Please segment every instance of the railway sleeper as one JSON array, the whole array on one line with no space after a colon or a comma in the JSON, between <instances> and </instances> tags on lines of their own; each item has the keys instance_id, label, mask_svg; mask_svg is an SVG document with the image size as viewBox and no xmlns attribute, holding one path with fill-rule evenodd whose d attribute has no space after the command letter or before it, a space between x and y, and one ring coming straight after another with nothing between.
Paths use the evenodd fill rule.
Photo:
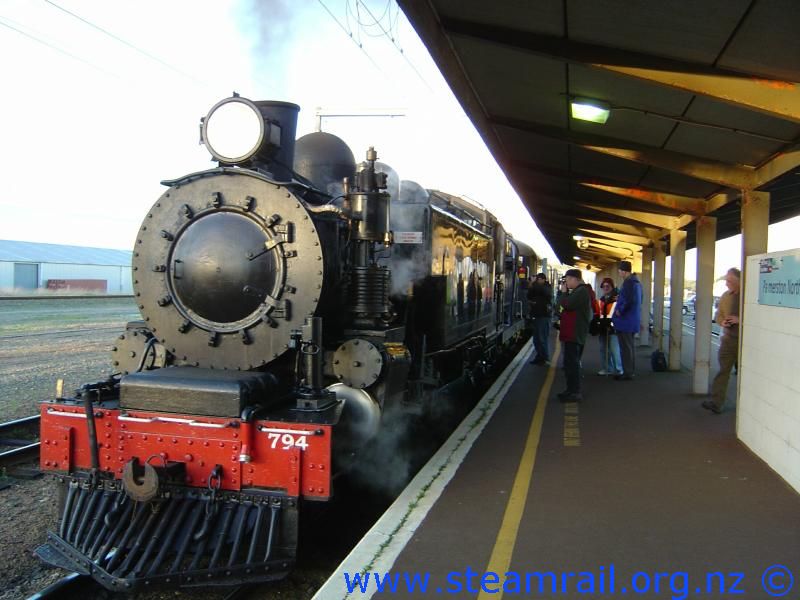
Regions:
<instances>
[{"instance_id":1,"label":"railway sleeper","mask_svg":"<svg viewBox=\"0 0 800 600\"><path fill-rule=\"evenodd\" d=\"M111 481L92 487L83 479L73 478L64 480L65 490L58 531L48 533L48 542L36 550L37 556L47 563L92 577L107 589L115 591L135 591L147 587L170 586L223 586L271 581L285 577L293 567L296 555L298 520L297 499L262 490L212 494L193 488L165 488L149 502L135 502Z\"/></svg>"}]
</instances>

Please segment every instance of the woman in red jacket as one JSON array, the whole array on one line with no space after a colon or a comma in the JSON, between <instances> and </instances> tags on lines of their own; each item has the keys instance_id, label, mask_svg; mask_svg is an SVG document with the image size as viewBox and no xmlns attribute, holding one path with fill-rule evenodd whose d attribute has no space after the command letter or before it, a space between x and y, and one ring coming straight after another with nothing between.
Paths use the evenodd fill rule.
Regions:
<instances>
[{"instance_id":1,"label":"woman in red jacket","mask_svg":"<svg viewBox=\"0 0 800 600\"><path fill-rule=\"evenodd\" d=\"M618 292L611 278L604 278L600 286L599 313L599 334L601 365L601 370L596 374L601 375L618 375L623 373L619 343L618 339L614 332L611 320L617 300Z\"/></svg>"}]
</instances>

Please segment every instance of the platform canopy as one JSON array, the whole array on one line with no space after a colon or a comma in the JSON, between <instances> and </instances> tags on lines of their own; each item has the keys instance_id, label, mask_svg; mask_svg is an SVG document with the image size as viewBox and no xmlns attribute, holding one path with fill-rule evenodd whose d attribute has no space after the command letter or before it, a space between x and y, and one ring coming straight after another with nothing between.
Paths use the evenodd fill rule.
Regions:
<instances>
[{"instance_id":1,"label":"platform canopy","mask_svg":"<svg viewBox=\"0 0 800 600\"><path fill-rule=\"evenodd\" d=\"M739 201L750 190L770 191L770 222L800 214L800 12L800 3L793 0L444 0L398 0L401 7L424 42L453 91L562 262L574 264L573 255L600 266L618 260L624 243L644 247L675 229L687 229L689 248L695 243L692 222L707 213L718 218L718 239L740 232ZM610 111L604 125L571 117L571 102L585 100ZM575 235L588 237L589 248L577 248Z\"/></svg>"}]
</instances>

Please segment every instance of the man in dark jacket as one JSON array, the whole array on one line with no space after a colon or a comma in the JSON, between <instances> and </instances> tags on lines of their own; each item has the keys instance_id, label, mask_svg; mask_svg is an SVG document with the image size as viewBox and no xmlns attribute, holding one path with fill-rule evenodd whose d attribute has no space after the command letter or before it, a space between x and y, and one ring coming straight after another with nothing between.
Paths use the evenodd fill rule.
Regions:
<instances>
[{"instance_id":1,"label":"man in dark jacket","mask_svg":"<svg viewBox=\"0 0 800 600\"><path fill-rule=\"evenodd\" d=\"M549 335L553 296L552 288L548 282L545 273L538 273L528 290L529 315L533 323L533 339L536 355L530 364L549 364Z\"/></svg>"},{"instance_id":2,"label":"man in dark jacket","mask_svg":"<svg viewBox=\"0 0 800 600\"><path fill-rule=\"evenodd\" d=\"M614 376L618 380L632 380L635 373L635 354L634 337L640 328L642 303L642 286L636 275L632 271L632 264L628 261L620 261L618 269L619 274L623 281L618 297L612 321L617 334L620 347L623 370L623 374Z\"/></svg>"},{"instance_id":3,"label":"man in dark jacket","mask_svg":"<svg viewBox=\"0 0 800 600\"><path fill-rule=\"evenodd\" d=\"M567 389L558 395L560 402L580 402L583 398L581 392L581 356L589 331L589 326L593 313L589 288L582 280L582 272L578 269L571 269L566 272L565 282L561 284L560 289L561 294L559 302L563 310L560 322L560 332L559 339L564 343L564 369Z\"/></svg>"}]
</instances>

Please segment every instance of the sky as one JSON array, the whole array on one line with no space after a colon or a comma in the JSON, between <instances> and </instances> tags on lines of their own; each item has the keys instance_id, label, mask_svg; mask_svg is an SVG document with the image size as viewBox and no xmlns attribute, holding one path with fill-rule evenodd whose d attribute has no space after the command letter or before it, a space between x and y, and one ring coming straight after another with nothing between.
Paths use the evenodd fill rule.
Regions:
<instances>
[{"instance_id":1,"label":"sky","mask_svg":"<svg viewBox=\"0 0 800 600\"><path fill-rule=\"evenodd\" d=\"M0 54L18 59L1 61L3 88L0 104L4 122L0 155L5 184L0 194L0 238L130 249L142 218L164 189L158 182L214 166L204 147L198 145L198 122L216 102L235 92L255 100L283 100L301 105L297 136L316 130L315 111L395 112L406 116L391 118L324 118L322 129L345 139L359 162L369 146L404 179L473 199L491 209L515 236L551 258L552 252L446 85L420 41L394 2L353 0L191 1L4 0L0 5Z\"/></svg>"},{"instance_id":2,"label":"sky","mask_svg":"<svg viewBox=\"0 0 800 600\"><path fill-rule=\"evenodd\" d=\"M198 122L216 102L235 92L255 100L283 100L301 105L297 136L316 130L316 107L328 112L395 112L405 116L392 118L324 118L322 129L345 139L359 161L369 146L404 179L469 198L489 208L513 235L552 260L553 253L442 78L421 42L394 1L374 0L172 0L168 2L148 0L4 0L0 5L0 73L4 86L0 95L2 187L0 191L0 238L124 249L131 249L141 220L164 190L159 181L215 166L204 147L198 144ZM739 237L718 243L716 273L739 263ZM790 232L798 226L795 219L789 226L770 228L770 251L796 247ZM694 253L686 255L686 278L694 279Z\"/></svg>"}]
</instances>

